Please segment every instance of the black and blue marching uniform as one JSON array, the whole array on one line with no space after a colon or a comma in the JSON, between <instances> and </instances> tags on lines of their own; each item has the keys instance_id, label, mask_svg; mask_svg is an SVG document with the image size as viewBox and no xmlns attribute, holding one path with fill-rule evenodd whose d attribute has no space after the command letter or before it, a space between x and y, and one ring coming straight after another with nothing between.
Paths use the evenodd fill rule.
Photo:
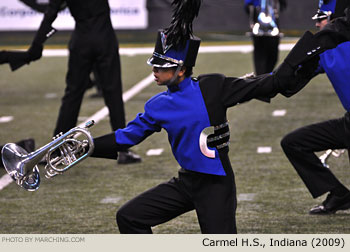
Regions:
<instances>
[{"instance_id":1,"label":"black and blue marching uniform","mask_svg":"<svg viewBox=\"0 0 350 252\"><path fill-rule=\"evenodd\" d=\"M349 28L350 12L347 10L347 17L340 18L330 25L325 29L336 31L341 31L347 39L336 47L332 49L327 50L319 55L319 66L314 74L315 76L320 73L326 73L342 105L346 111L344 117L325 121L302 127L290 133L283 138L281 144L286 155L300 176L314 198L318 197L327 192L338 193L342 195L348 194L348 199L350 203L350 193L335 176L330 169L324 166L314 152L322 151L330 149L350 149L350 65L349 61L350 57L350 33Z\"/></svg>"},{"instance_id":2,"label":"black and blue marching uniform","mask_svg":"<svg viewBox=\"0 0 350 252\"><path fill-rule=\"evenodd\" d=\"M289 89L291 81L275 74L269 74L253 78L244 79L227 77L219 74L199 75L198 79L186 78L177 85L169 86L168 90L153 97L145 105L145 111L141 113L123 129L119 129L113 133L95 139L95 150L92 156L99 157L111 157L115 156L116 151L136 145L155 132L166 130L173 154L181 167L178 177L157 186L143 193L122 206L117 213L117 222L121 233L152 233L151 227L167 221L190 210L196 210L202 233L236 233L235 213L236 209L236 190L233 171L228 156L229 131L226 114L228 108L255 98L267 101L280 92L286 94ZM209 155L204 151L200 141L202 131L209 127L213 127L213 133L207 136L206 149L211 150L213 155Z\"/></svg>"},{"instance_id":3,"label":"black and blue marching uniform","mask_svg":"<svg viewBox=\"0 0 350 252\"><path fill-rule=\"evenodd\" d=\"M202 233L237 233L235 214L237 205L235 179L228 155L229 130L226 114L228 108L253 99L268 101L279 93L289 97L302 89L312 76L305 74L305 69L314 68L314 62L305 50L316 47L319 53L327 48L334 48L342 38L328 33L315 35L307 32L275 72L249 78L237 78L216 74L201 75L197 78L189 78L196 60L200 39L192 35L188 17L178 18L180 13L196 9L201 1L173 1L176 7L170 28L159 30L154 52L147 62L153 67L153 71L172 71L172 78L163 83L168 85L168 90L153 97L145 105L144 112L140 114L124 128L94 139L95 148L92 157L109 158L117 158L117 152L137 144L155 132L165 130L175 158L181 167L178 176L143 193L126 203L117 211L117 223L121 233L152 233L152 227L170 220L188 211L195 209ZM179 78L180 71L185 74ZM197 14L195 10L192 18ZM178 36L184 33L184 37Z\"/></svg>"},{"instance_id":4,"label":"black and blue marching uniform","mask_svg":"<svg viewBox=\"0 0 350 252\"><path fill-rule=\"evenodd\" d=\"M349 84L350 76L350 66L349 62L350 56L350 40L341 44L335 48L326 51L320 55L320 67L327 75L342 105L346 111L350 111L350 82Z\"/></svg>"}]
</instances>

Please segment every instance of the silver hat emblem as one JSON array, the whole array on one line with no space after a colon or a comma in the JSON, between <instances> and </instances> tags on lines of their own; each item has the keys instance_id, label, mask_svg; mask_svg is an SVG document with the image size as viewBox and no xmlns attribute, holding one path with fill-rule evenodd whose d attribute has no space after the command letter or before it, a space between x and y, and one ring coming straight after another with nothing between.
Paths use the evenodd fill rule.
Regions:
<instances>
[{"instance_id":1,"label":"silver hat emblem","mask_svg":"<svg viewBox=\"0 0 350 252\"><path fill-rule=\"evenodd\" d=\"M159 33L161 34L161 41L164 54L170 49L172 45L167 45L167 35L163 32Z\"/></svg>"}]
</instances>

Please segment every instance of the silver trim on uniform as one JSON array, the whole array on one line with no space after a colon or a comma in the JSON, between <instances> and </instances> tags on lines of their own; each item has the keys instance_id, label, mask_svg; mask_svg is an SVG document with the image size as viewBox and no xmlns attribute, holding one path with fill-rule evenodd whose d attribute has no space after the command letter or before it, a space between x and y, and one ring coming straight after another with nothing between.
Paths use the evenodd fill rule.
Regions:
<instances>
[{"instance_id":1,"label":"silver trim on uniform","mask_svg":"<svg viewBox=\"0 0 350 252\"><path fill-rule=\"evenodd\" d=\"M179 66L183 66L184 62L185 61L181 60L174 59L170 57L160 54L154 51L152 57L147 60L147 64L156 67L163 68L167 68ZM169 61L162 65L158 64L153 64L152 61L155 57L166 61Z\"/></svg>"},{"instance_id":2,"label":"silver trim on uniform","mask_svg":"<svg viewBox=\"0 0 350 252\"><path fill-rule=\"evenodd\" d=\"M229 142L227 142L216 146L217 149L221 149L225 147L229 146Z\"/></svg>"},{"instance_id":3,"label":"silver trim on uniform","mask_svg":"<svg viewBox=\"0 0 350 252\"><path fill-rule=\"evenodd\" d=\"M227 126L228 126L228 121L226 121L226 122L216 126L214 126L214 130L218 130L223 128Z\"/></svg>"},{"instance_id":4,"label":"silver trim on uniform","mask_svg":"<svg viewBox=\"0 0 350 252\"><path fill-rule=\"evenodd\" d=\"M152 63L152 60L155 58L153 57L152 57L148 59L147 62L148 65L159 68L165 68L176 67L179 65L172 63L168 62L162 65Z\"/></svg>"},{"instance_id":5,"label":"silver trim on uniform","mask_svg":"<svg viewBox=\"0 0 350 252\"><path fill-rule=\"evenodd\" d=\"M174 59L170 57L160 54L156 52L154 52L153 55L154 56L164 60L169 61L178 65L182 65L181 66L183 65L183 61L181 60Z\"/></svg>"},{"instance_id":6,"label":"silver trim on uniform","mask_svg":"<svg viewBox=\"0 0 350 252\"><path fill-rule=\"evenodd\" d=\"M312 20L318 20L325 19L331 16L332 14L332 12L330 11L324 11L318 10L316 14L312 17Z\"/></svg>"},{"instance_id":7,"label":"silver trim on uniform","mask_svg":"<svg viewBox=\"0 0 350 252\"><path fill-rule=\"evenodd\" d=\"M218 130L224 128L228 126L228 121L226 121L226 122L216 126L211 126L204 128L200 134L199 141L199 146L202 153L204 155L210 158L215 158L215 150L213 150L209 149L207 145L208 143L223 139L223 138L231 136L229 130L221 135L215 136L208 138L209 135L215 134L215 130ZM229 145L229 141L226 142L215 146L215 148L218 149L218 150L228 146Z\"/></svg>"},{"instance_id":8,"label":"silver trim on uniform","mask_svg":"<svg viewBox=\"0 0 350 252\"><path fill-rule=\"evenodd\" d=\"M222 139L228 136L230 136L230 132L229 131L225 133L217 136L208 138L207 141L208 143Z\"/></svg>"},{"instance_id":9,"label":"silver trim on uniform","mask_svg":"<svg viewBox=\"0 0 350 252\"><path fill-rule=\"evenodd\" d=\"M210 134L214 134L214 128L215 127L211 126L203 129L200 134L199 140L199 144L200 150L202 154L209 158L215 158L215 150L212 150L208 148L207 143L207 138Z\"/></svg>"}]
</instances>

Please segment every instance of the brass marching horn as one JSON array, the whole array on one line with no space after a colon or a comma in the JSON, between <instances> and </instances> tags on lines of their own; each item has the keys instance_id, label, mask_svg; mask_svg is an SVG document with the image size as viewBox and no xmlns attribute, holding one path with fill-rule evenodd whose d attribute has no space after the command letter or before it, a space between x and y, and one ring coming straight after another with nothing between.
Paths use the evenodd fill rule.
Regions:
<instances>
[{"instance_id":1,"label":"brass marching horn","mask_svg":"<svg viewBox=\"0 0 350 252\"><path fill-rule=\"evenodd\" d=\"M40 176L37 164L45 157L47 163L45 167L46 173L45 177L48 178L61 174L87 157L90 156L93 151L94 147L93 139L88 129L94 125L94 121L90 121L86 123L84 128L76 127L63 134L61 133L54 137L51 142L33 152L29 153L21 147L13 143L6 144L2 149L2 161L7 172L18 185L28 191L34 191L38 189L40 185Z\"/></svg>"},{"instance_id":2,"label":"brass marching horn","mask_svg":"<svg viewBox=\"0 0 350 252\"><path fill-rule=\"evenodd\" d=\"M260 11L257 17L257 22L253 25L252 30L253 35L258 36L278 36L280 32L277 24L277 20L279 12L279 2L275 0L261 0L261 4Z\"/></svg>"}]
</instances>

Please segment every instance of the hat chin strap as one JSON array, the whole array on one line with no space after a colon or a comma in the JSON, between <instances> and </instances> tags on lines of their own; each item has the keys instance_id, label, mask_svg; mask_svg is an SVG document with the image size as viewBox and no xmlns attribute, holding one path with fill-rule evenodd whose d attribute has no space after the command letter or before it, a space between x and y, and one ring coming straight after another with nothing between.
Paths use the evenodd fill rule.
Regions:
<instances>
[{"instance_id":1,"label":"hat chin strap","mask_svg":"<svg viewBox=\"0 0 350 252\"><path fill-rule=\"evenodd\" d=\"M177 84L176 82L175 82L182 67L182 64L179 64L177 67L175 72L172 78L169 80L163 83L163 85L169 86Z\"/></svg>"}]
</instances>

